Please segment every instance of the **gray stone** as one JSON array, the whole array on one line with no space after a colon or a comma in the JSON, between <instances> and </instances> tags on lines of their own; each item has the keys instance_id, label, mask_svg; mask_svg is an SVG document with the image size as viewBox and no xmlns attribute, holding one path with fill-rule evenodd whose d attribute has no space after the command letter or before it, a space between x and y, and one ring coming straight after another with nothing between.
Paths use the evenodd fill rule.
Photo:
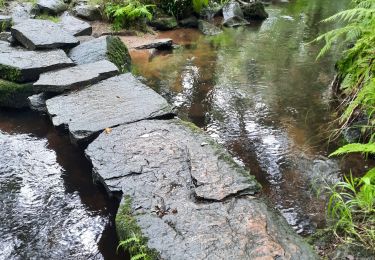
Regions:
<instances>
[{"instance_id":1,"label":"gray stone","mask_svg":"<svg viewBox=\"0 0 375 260\"><path fill-rule=\"evenodd\" d=\"M3 47L8 50L0 52L0 72L1 78L7 79L12 81L23 82L33 81L37 80L41 73L70 66L74 64L66 55L64 51L60 50L42 51L27 51L21 50L7 46Z\"/></svg>"},{"instance_id":2,"label":"gray stone","mask_svg":"<svg viewBox=\"0 0 375 260\"><path fill-rule=\"evenodd\" d=\"M156 39L151 41L151 42L135 47L135 49L152 49L163 50L172 49L173 47L173 40L171 39L168 38L164 39Z\"/></svg>"},{"instance_id":3,"label":"gray stone","mask_svg":"<svg viewBox=\"0 0 375 260\"><path fill-rule=\"evenodd\" d=\"M219 34L223 32L221 29L214 25L210 23L203 20L199 20L199 25L198 27L201 32L205 35L213 36Z\"/></svg>"},{"instance_id":4,"label":"gray stone","mask_svg":"<svg viewBox=\"0 0 375 260\"><path fill-rule=\"evenodd\" d=\"M32 110L40 112L47 112L46 104L46 100L51 97L50 94L46 93L40 93L28 97L29 102L29 106Z\"/></svg>"},{"instance_id":5,"label":"gray stone","mask_svg":"<svg viewBox=\"0 0 375 260\"><path fill-rule=\"evenodd\" d=\"M46 13L52 15L56 15L61 13L67 10L68 9L68 5L62 0L38 0L37 3L38 8L44 13Z\"/></svg>"},{"instance_id":6,"label":"gray stone","mask_svg":"<svg viewBox=\"0 0 375 260\"><path fill-rule=\"evenodd\" d=\"M81 88L90 85L94 84L100 81L116 75L118 74L118 69L112 62L105 60L87 64L80 65L73 67L67 68L60 70L48 72L41 74L38 81L34 83L34 90L40 92L50 92L61 93L67 90L71 90L77 88Z\"/></svg>"},{"instance_id":7,"label":"gray stone","mask_svg":"<svg viewBox=\"0 0 375 260\"><path fill-rule=\"evenodd\" d=\"M124 44L119 37L113 36L103 36L93 40L85 42L74 48L69 52L69 56L75 63L80 64L90 63L106 59L110 61L116 65L122 73L123 72L130 71L131 67L131 58L127 48Z\"/></svg>"},{"instance_id":8,"label":"gray stone","mask_svg":"<svg viewBox=\"0 0 375 260\"><path fill-rule=\"evenodd\" d=\"M0 32L8 30L11 26L12 22L12 20L11 16L1 15L0 13Z\"/></svg>"},{"instance_id":9,"label":"gray stone","mask_svg":"<svg viewBox=\"0 0 375 260\"><path fill-rule=\"evenodd\" d=\"M9 32L0 32L0 41L3 41L8 42L8 38L11 37L11 33Z\"/></svg>"},{"instance_id":10,"label":"gray stone","mask_svg":"<svg viewBox=\"0 0 375 260\"><path fill-rule=\"evenodd\" d=\"M201 131L191 127L179 120L150 120L117 127L108 132L103 132L85 151L87 157L92 163L96 180L102 182L110 192L122 192L125 197L131 198L130 213L146 238L148 247L157 251L161 259L317 259L311 249L298 235L293 232L282 217L277 215L262 202L249 195L258 191L259 187L253 176L236 164L226 152ZM116 228L121 239L127 239L126 235L134 231L120 220L130 216L122 216L127 201L123 199L116 220Z\"/></svg>"},{"instance_id":11,"label":"gray stone","mask_svg":"<svg viewBox=\"0 0 375 260\"><path fill-rule=\"evenodd\" d=\"M240 26L249 24L249 22L244 19L244 15L241 8L239 3L235 1L231 1L229 2L223 6L223 15L224 19L223 21L223 25L230 27Z\"/></svg>"},{"instance_id":12,"label":"gray stone","mask_svg":"<svg viewBox=\"0 0 375 260\"><path fill-rule=\"evenodd\" d=\"M158 17L149 22L149 25L153 27L158 30L171 30L177 27L178 26L177 21L175 17Z\"/></svg>"},{"instance_id":13,"label":"gray stone","mask_svg":"<svg viewBox=\"0 0 375 260\"><path fill-rule=\"evenodd\" d=\"M31 18L34 18L37 13L37 9L35 8L34 7L32 3L28 2L26 2L20 3L16 1L12 1L10 5L10 11L12 19L13 24L17 24Z\"/></svg>"},{"instance_id":14,"label":"gray stone","mask_svg":"<svg viewBox=\"0 0 375 260\"><path fill-rule=\"evenodd\" d=\"M87 4L80 4L73 8L73 14L79 17L90 21L99 20L101 19L101 14L99 8L99 6L95 6Z\"/></svg>"},{"instance_id":15,"label":"gray stone","mask_svg":"<svg viewBox=\"0 0 375 260\"><path fill-rule=\"evenodd\" d=\"M60 18L61 19L59 23L58 24L66 31L75 36L80 36L91 35L92 33L92 26L88 23L72 16L68 13L64 13Z\"/></svg>"},{"instance_id":16,"label":"gray stone","mask_svg":"<svg viewBox=\"0 0 375 260\"><path fill-rule=\"evenodd\" d=\"M104 129L118 125L125 124L145 119L166 116L172 114L171 108L163 98L151 89L143 84L135 78L129 72L103 81L97 84L81 90L64 95L58 96L47 101L47 108L50 115L55 126L64 126L68 128L73 142L81 143L90 140L95 134Z\"/></svg>"},{"instance_id":17,"label":"gray stone","mask_svg":"<svg viewBox=\"0 0 375 260\"><path fill-rule=\"evenodd\" d=\"M91 36L76 36L76 37L80 42L81 44L85 42L90 41L95 39L95 37Z\"/></svg>"},{"instance_id":18,"label":"gray stone","mask_svg":"<svg viewBox=\"0 0 375 260\"><path fill-rule=\"evenodd\" d=\"M79 41L73 36L67 32L60 28L60 26L53 22L46 20L33 19L29 19L18 24L12 27L11 30L12 36L24 46L30 50L41 49L67 48L71 48L79 44Z\"/></svg>"}]
</instances>

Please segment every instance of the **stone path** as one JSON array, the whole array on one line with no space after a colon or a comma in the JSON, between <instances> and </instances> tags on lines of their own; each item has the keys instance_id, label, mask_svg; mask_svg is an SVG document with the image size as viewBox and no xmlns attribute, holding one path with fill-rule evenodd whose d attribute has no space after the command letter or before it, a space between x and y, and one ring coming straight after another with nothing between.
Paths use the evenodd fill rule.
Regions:
<instances>
[{"instance_id":1,"label":"stone path","mask_svg":"<svg viewBox=\"0 0 375 260\"><path fill-rule=\"evenodd\" d=\"M105 187L109 193L123 199L116 220L117 229L120 239L126 239L135 234L146 237L148 248L156 251L162 259L317 259L315 253L287 224L285 220L260 199L253 196L261 189L253 176L236 164L228 153L194 125L175 118L171 107L166 100L129 73L114 75L130 69L129 53L118 38L109 36L90 40L72 49L68 58L62 50L38 51L22 50L2 44L0 56L0 76L8 80L25 81L37 81L33 86L35 92L40 94L30 98L34 108L43 111L43 103L55 127L63 127L69 132L72 142L86 147L86 156L92 162L94 179ZM29 49L50 48L71 48L78 44L73 31L61 33L61 27L37 20L27 20L12 27L12 36ZM52 36L58 32L59 36L53 37L47 35L52 29ZM51 92L63 94L51 98Z\"/></svg>"}]
</instances>

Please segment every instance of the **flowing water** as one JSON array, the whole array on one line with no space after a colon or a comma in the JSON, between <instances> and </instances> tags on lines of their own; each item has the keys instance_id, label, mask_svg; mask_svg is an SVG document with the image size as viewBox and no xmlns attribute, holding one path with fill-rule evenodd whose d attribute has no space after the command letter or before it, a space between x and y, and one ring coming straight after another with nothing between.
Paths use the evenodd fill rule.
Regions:
<instances>
[{"instance_id":1,"label":"flowing water","mask_svg":"<svg viewBox=\"0 0 375 260\"><path fill-rule=\"evenodd\" d=\"M346 7L349 1L297 0L289 3L270 5L267 9L271 17L262 23L254 23L248 27L225 29L223 34L212 37L203 36L194 30L186 29L163 33L160 38L169 37L182 46L178 49L171 52L163 52L151 57L147 51L132 53L137 73L143 77L147 83L177 107L179 116L195 123L225 146L235 157L238 162L248 168L263 185L263 195L271 201L298 233L307 234L324 225L324 204L322 199L318 199L313 191L322 187L325 182L330 183L338 179L339 172L348 170L348 165L355 168L357 161L352 159L350 164L327 158L328 151L326 140L329 135L328 126L333 119L330 107L330 83L334 75L334 65L337 55L331 54L318 61L315 60L321 46L308 43L331 27L318 21Z\"/></svg>"}]
</instances>

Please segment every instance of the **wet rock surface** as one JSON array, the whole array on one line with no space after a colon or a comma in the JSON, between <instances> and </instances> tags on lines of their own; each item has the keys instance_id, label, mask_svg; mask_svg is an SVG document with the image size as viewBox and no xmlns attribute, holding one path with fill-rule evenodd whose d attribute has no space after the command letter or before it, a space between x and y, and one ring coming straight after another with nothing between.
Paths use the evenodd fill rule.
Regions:
<instances>
[{"instance_id":1,"label":"wet rock surface","mask_svg":"<svg viewBox=\"0 0 375 260\"><path fill-rule=\"evenodd\" d=\"M86 156L91 160L97 179L103 183L109 191L120 191L132 199L131 212L142 232L148 239L148 246L158 251L163 259L316 259L314 253L296 234L292 232L284 220L269 209L263 202L250 196L260 188L252 176L233 162L230 156L200 131L179 120L150 120L117 127L110 132L104 132L86 149ZM116 226L120 232L126 226ZM125 200L121 203L124 207Z\"/></svg>"},{"instance_id":2,"label":"wet rock surface","mask_svg":"<svg viewBox=\"0 0 375 260\"><path fill-rule=\"evenodd\" d=\"M37 80L41 73L57 69L68 67L73 65L73 63L62 50L42 51L27 51L21 50L4 45L4 49L9 50L0 53L0 74L2 78L7 79L12 81L23 82L33 81Z\"/></svg>"},{"instance_id":3,"label":"wet rock surface","mask_svg":"<svg viewBox=\"0 0 375 260\"><path fill-rule=\"evenodd\" d=\"M239 3L234 1L231 1L223 6L223 11L222 9L224 20L223 19L223 24L224 26L233 27L240 26L250 24L244 19L244 15L241 8Z\"/></svg>"},{"instance_id":4,"label":"wet rock surface","mask_svg":"<svg viewBox=\"0 0 375 260\"><path fill-rule=\"evenodd\" d=\"M86 64L76 66L60 70L49 72L41 74L39 80L33 84L35 91L53 92L60 93L65 91L80 87L84 87L98 82L118 74L118 68L111 62L106 60L102 60L102 61Z\"/></svg>"},{"instance_id":5,"label":"wet rock surface","mask_svg":"<svg viewBox=\"0 0 375 260\"><path fill-rule=\"evenodd\" d=\"M105 59L109 60L117 66L121 72L129 71L131 67L131 60L130 55L127 48L118 37L112 36L103 36L98 38L85 42L74 48L69 52L69 56L75 63L79 64L83 64L90 63L98 61Z\"/></svg>"},{"instance_id":6,"label":"wet rock surface","mask_svg":"<svg viewBox=\"0 0 375 260\"><path fill-rule=\"evenodd\" d=\"M60 26L53 22L46 20L34 19L30 19L22 22L16 25L11 28L12 36L18 40L22 45L31 50L40 49L67 48L71 48L79 44L79 41L73 36L67 32L60 28Z\"/></svg>"},{"instance_id":7,"label":"wet rock surface","mask_svg":"<svg viewBox=\"0 0 375 260\"><path fill-rule=\"evenodd\" d=\"M145 119L166 116L172 113L171 108L165 99L139 81L129 73L113 77L81 90L47 100L47 108L50 115L55 126L64 126L68 128L73 142L77 142L89 140L98 132L117 125L129 123Z\"/></svg>"},{"instance_id":8,"label":"wet rock surface","mask_svg":"<svg viewBox=\"0 0 375 260\"><path fill-rule=\"evenodd\" d=\"M68 5L62 0L38 0L37 3L38 8L44 13L47 13L51 15L56 15L61 13L67 10L68 9Z\"/></svg>"},{"instance_id":9,"label":"wet rock surface","mask_svg":"<svg viewBox=\"0 0 375 260\"><path fill-rule=\"evenodd\" d=\"M72 16L68 13L64 13L60 18L61 19L59 23L60 26L66 31L70 33L74 36L87 36L91 35L92 31L92 26L88 23Z\"/></svg>"},{"instance_id":10,"label":"wet rock surface","mask_svg":"<svg viewBox=\"0 0 375 260\"><path fill-rule=\"evenodd\" d=\"M173 40L168 38L166 39L156 39L151 41L151 42L137 46L136 45L135 49L151 49L164 50L173 48Z\"/></svg>"}]
</instances>

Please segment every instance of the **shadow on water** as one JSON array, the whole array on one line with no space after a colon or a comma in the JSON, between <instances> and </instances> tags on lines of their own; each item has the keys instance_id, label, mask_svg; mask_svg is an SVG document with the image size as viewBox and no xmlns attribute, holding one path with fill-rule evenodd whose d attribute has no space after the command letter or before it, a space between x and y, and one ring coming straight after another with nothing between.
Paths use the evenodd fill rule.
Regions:
<instances>
[{"instance_id":1,"label":"shadow on water","mask_svg":"<svg viewBox=\"0 0 375 260\"><path fill-rule=\"evenodd\" d=\"M70 144L68 137L57 132L46 117L33 112L0 111L0 201L0 259L125 259L129 258L122 253L116 254L117 243L114 222L118 203L107 196L105 191L93 184L91 176L91 165L85 158L82 151Z\"/></svg>"},{"instance_id":2,"label":"shadow on water","mask_svg":"<svg viewBox=\"0 0 375 260\"><path fill-rule=\"evenodd\" d=\"M131 53L138 74L144 77L147 83L178 108L180 117L192 121L221 143L225 145L239 163L250 169L263 186L263 195L269 198L299 234L308 234L325 225L324 200L317 198L312 190L321 187L326 182L337 181L340 173L348 171L351 166L340 161L327 158L331 148L327 147L326 141L329 136L328 125L333 119L330 104L330 92L329 85L334 75L334 63L338 54L332 53L317 62L315 59L321 47L310 43L316 36L328 29L330 25L318 23L324 18L346 7L349 1L296 0L286 4L270 5L267 9L271 17L262 23L254 23L248 27L225 29L223 33L213 37L204 36L195 30L181 29L164 33L159 38L171 38L182 46L173 52L151 57L147 52L135 51ZM353 157L352 163L359 165Z\"/></svg>"}]
</instances>

